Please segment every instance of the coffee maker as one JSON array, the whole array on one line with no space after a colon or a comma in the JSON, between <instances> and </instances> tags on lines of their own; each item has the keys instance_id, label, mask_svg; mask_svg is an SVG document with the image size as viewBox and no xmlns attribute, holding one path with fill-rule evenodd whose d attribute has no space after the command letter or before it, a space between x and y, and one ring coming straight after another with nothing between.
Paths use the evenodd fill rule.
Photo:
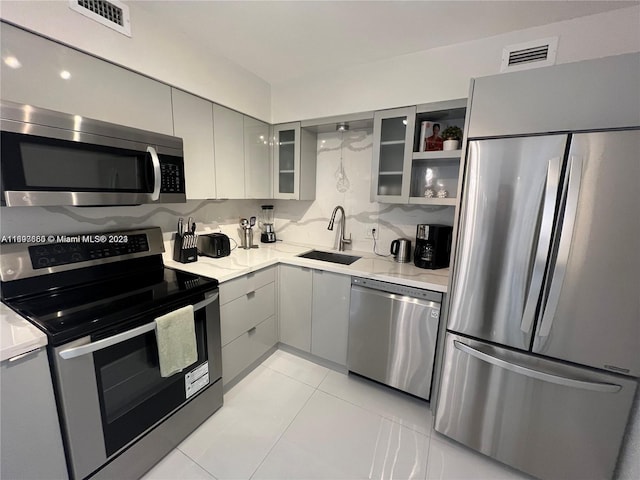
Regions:
<instances>
[{"instance_id":1,"label":"coffee maker","mask_svg":"<svg viewBox=\"0 0 640 480\"><path fill-rule=\"evenodd\" d=\"M274 209L273 205L262 205L261 210L261 217L259 225L261 229L261 243L272 243L276 242L276 239L274 227Z\"/></svg>"},{"instance_id":2,"label":"coffee maker","mask_svg":"<svg viewBox=\"0 0 640 480\"><path fill-rule=\"evenodd\" d=\"M440 225L417 224L416 245L414 256L414 263L416 267L427 269L438 269L448 267L450 258L452 235L452 226Z\"/></svg>"}]
</instances>

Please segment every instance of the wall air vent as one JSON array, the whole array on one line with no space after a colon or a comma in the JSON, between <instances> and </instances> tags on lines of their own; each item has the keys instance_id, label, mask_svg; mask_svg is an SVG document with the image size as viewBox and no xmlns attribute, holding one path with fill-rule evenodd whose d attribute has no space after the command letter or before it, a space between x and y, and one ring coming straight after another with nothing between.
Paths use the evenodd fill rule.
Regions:
<instances>
[{"instance_id":1,"label":"wall air vent","mask_svg":"<svg viewBox=\"0 0 640 480\"><path fill-rule=\"evenodd\" d=\"M523 70L547 66L555 64L558 41L558 37L552 37L548 38L504 47L502 55L501 72L507 72Z\"/></svg>"},{"instance_id":2,"label":"wall air vent","mask_svg":"<svg viewBox=\"0 0 640 480\"><path fill-rule=\"evenodd\" d=\"M131 37L131 32L129 10L128 6L117 0L69 0L69 5L71 9L127 36Z\"/></svg>"}]
</instances>

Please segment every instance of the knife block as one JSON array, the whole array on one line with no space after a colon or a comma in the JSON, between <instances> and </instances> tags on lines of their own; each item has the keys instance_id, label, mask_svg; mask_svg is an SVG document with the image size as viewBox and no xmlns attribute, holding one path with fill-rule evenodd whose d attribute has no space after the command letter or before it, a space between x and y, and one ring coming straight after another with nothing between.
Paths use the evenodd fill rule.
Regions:
<instances>
[{"instance_id":1,"label":"knife block","mask_svg":"<svg viewBox=\"0 0 640 480\"><path fill-rule=\"evenodd\" d=\"M175 236L173 252L173 260L182 263L189 263L197 261L197 236L191 233L186 233L182 235L176 232Z\"/></svg>"}]
</instances>

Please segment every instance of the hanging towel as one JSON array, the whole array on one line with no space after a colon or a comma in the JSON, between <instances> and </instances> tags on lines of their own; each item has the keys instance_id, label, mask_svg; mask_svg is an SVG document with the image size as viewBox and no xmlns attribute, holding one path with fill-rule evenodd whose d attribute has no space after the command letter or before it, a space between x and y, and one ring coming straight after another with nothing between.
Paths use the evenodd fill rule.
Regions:
<instances>
[{"instance_id":1,"label":"hanging towel","mask_svg":"<svg viewBox=\"0 0 640 480\"><path fill-rule=\"evenodd\" d=\"M156 336L158 348L160 371L162 377L168 377L180 371L197 360L197 351L194 318L194 311L192 305L188 305L155 319L156 327Z\"/></svg>"}]
</instances>

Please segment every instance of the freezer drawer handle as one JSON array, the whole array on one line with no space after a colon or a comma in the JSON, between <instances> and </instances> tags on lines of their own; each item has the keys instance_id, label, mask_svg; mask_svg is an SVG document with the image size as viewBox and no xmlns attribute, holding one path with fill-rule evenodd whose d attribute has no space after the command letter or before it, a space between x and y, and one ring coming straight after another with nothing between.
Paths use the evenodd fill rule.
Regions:
<instances>
[{"instance_id":1,"label":"freezer drawer handle","mask_svg":"<svg viewBox=\"0 0 640 480\"><path fill-rule=\"evenodd\" d=\"M480 360L525 376L547 382L570 387L606 393L615 393L621 390L621 386L616 384L589 382L555 375L543 372L533 369L510 363L506 361L475 349L454 339L454 344L455 348Z\"/></svg>"},{"instance_id":2,"label":"freezer drawer handle","mask_svg":"<svg viewBox=\"0 0 640 480\"><path fill-rule=\"evenodd\" d=\"M84 345L63 350L58 353L63 359L72 359L86 354L95 352L128 340L155 330L155 322L151 322L146 324L116 335ZM217 293L193 305L194 311L200 310L216 300L220 294Z\"/></svg>"}]
</instances>

